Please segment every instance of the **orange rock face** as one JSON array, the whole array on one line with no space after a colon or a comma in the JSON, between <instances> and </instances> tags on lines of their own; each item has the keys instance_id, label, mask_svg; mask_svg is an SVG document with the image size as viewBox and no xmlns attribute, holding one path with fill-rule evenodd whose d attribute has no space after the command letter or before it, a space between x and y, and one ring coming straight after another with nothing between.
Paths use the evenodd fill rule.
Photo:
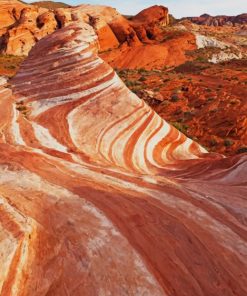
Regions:
<instances>
[{"instance_id":1,"label":"orange rock face","mask_svg":"<svg viewBox=\"0 0 247 296\"><path fill-rule=\"evenodd\" d=\"M141 41L147 42L149 40L156 40L160 37L162 27L166 27L169 23L169 19L168 8L161 6L155 5L144 10L139 13L131 19L131 23L135 29L138 33L138 37L139 37Z\"/></svg>"},{"instance_id":2,"label":"orange rock face","mask_svg":"<svg viewBox=\"0 0 247 296\"><path fill-rule=\"evenodd\" d=\"M58 29L64 27L78 20L89 25L94 29L98 36L99 46L99 50L103 57L111 66L121 68L138 68L143 67L147 69L156 68L161 68L167 65L171 66L178 65L187 60L184 52L196 48L194 35L184 31L180 36L172 36L168 42L163 42L164 38L163 28L168 25L169 21L167 8L162 6L154 6L144 10L130 20L128 20L111 7L95 5L83 5L76 7L60 8L50 11L46 9L29 5L21 11L17 22L9 28L2 32L3 35L0 42L0 49L2 53L13 55L27 55L30 50L38 40Z\"/></svg>"},{"instance_id":3,"label":"orange rock face","mask_svg":"<svg viewBox=\"0 0 247 296\"><path fill-rule=\"evenodd\" d=\"M247 291L246 193L246 155L229 158L206 153L204 149L168 124L134 94L130 92L110 67L97 56L97 39L93 29L88 24L74 23L42 39L31 51L16 77L11 81L12 91L5 87L5 81L1 79L0 123L0 295L9 295L164 295L205 296L212 295L245 296Z\"/></svg>"},{"instance_id":4,"label":"orange rock face","mask_svg":"<svg viewBox=\"0 0 247 296\"><path fill-rule=\"evenodd\" d=\"M157 69L162 68L165 66L176 66L181 64L188 60L188 57L186 57L185 52L191 50L196 49L195 36L191 33L187 32L183 32L178 36L173 36L165 42L161 43L154 43L131 47L129 46L122 46L121 48L114 50L110 52L102 53L100 56L114 68L123 69L136 69L140 68L151 69Z\"/></svg>"},{"instance_id":5,"label":"orange rock face","mask_svg":"<svg viewBox=\"0 0 247 296\"><path fill-rule=\"evenodd\" d=\"M2 35L0 49L4 54L23 55L27 55L36 42L46 35L51 33L58 28L61 28L75 21L79 20L88 24L93 27L99 38L99 50L103 52L121 47L131 49L143 45L143 43L152 43L160 38L161 28L168 24L168 9L161 6L155 6L141 12L130 21L128 20L111 7L95 5L82 5L78 7L60 8L51 11L50 10L29 5L24 9L20 11L19 17L16 17L16 22L11 27L6 29L0 33ZM153 54L156 59L155 50L151 54ZM132 54L135 55L135 49Z\"/></svg>"},{"instance_id":6,"label":"orange rock face","mask_svg":"<svg viewBox=\"0 0 247 296\"><path fill-rule=\"evenodd\" d=\"M53 13L47 10L42 8L38 8L30 6L30 7L22 9L19 20L13 25L9 28L2 38L2 52L11 55L18 55L16 56L26 55L35 44L39 40L43 37L53 32L57 27L57 23Z\"/></svg>"},{"instance_id":7,"label":"orange rock face","mask_svg":"<svg viewBox=\"0 0 247 296\"><path fill-rule=\"evenodd\" d=\"M0 29L7 27L13 24L19 19L21 10L27 6L19 1L15 0L1 0L0 5Z\"/></svg>"},{"instance_id":8,"label":"orange rock face","mask_svg":"<svg viewBox=\"0 0 247 296\"><path fill-rule=\"evenodd\" d=\"M171 32L165 32L164 29L169 23L168 9L165 7L157 5L144 10L129 20L128 25L128 31L114 30L116 36L121 36L120 43L122 46L109 52L102 53L101 57L111 65L112 67L120 69L135 69L140 68L151 69L155 68L156 69L162 68L165 66L176 66L185 62L189 58L184 54L188 51L196 49L195 36L191 32L182 31L178 34ZM119 28L125 28L121 23ZM112 24L111 28L115 28Z\"/></svg>"}]
</instances>

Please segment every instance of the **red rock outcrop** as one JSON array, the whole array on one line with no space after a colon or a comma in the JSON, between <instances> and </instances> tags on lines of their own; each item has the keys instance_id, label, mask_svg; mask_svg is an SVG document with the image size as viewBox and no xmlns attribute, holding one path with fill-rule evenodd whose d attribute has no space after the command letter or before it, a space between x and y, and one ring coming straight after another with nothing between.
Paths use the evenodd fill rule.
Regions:
<instances>
[{"instance_id":1,"label":"red rock outcrop","mask_svg":"<svg viewBox=\"0 0 247 296\"><path fill-rule=\"evenodd\" d=\"M188 58L185 54L186 51L195 49L196 47L194 34L186 32L177 35L169 32L164 33L164 28L168 25L169 21L168 8L161 6L154 6L142 11L130 20L128 20L111 7L96 5L82 5L77 7L61 8L49 11L47 9L30 6L22 10L19 20L5 32L0 42L0 51L5 54L22 55L27 55L36 42L46 35L51 33L58 28L62 28L76 21L86 23L93 27L98 36L99 44L99 50L102 54L102 56L111 66L121 68L139 68L143 67L149 69L153 67L162 68L165 66L175 66L185 62Z\"/></svg>"},{"instance_id":2,"label":"red rock outcrop","mask_svg":"<svg viewBox=\"0 0 247 296\"><path fill-rule=\"evenodd\" d=\"M124 43L131 46L136 45L140 45L141 43L137 36L135 31L130 24L126 18L125 18L113 8L105 6L95 5L79 5L81 6L68 9L59 9L55 11L58 22L63 26L76 20L79 20L86 23L91 25L93 27L99 38L100 51L104 51L110 49L116 48L120 45Z\"/></svg>"},{"instance_id":3,"label":"red rock outcrop","mask_svg":"<svg viewBox=\"0 0 247 296\"><path fill-rule=\"evenodd\" d=\"M246 283L247 277L246 186L246 155L230 158L208 154L204 149L169 125L135 95L128 90L111 68L96 55L97 39L91 26L74 23L42 39L32 50L16 76L11 82L13 94L8 88L2 87L0 91L0 226L1 232L0 251L0 294L4 296L11 295L163 295L205 296L212 295L244 296L247 292Z\"/></svg>"},{"instance_id":4,"label":"red rock outcrop","mask_svg":"<svg viewBox=\"0 0 247 296\"><path fill-rule=\"evenodd\" d=\"M137 33L138 36L141 41L146 42L150 42L150 40L159 40L162 31L161 30L169 24L169 19L168 8L161 6L156 5L145 9L139 13L131 19L131 23Z\"/></svg>"},{"instance_id":5,"label":"red rock outcrop","mask_svg":"<svg viewBox=\"0 0 247 296\"><path fill-rule=\"evenodd\" d=\"M21 10L20 17L16 23L9 27L6 33L2 36L1 41L2 46L1 51L6 54L19 56L28 54L30 50L36 43L39 40L48 34L52 33L57 27L57 23L54 14L46 9L29 6Z\"/></svg>"},{"instance_id":6,"label":"red rock outcrop","mask_svg":"<svg viewBox=\"0 0 247 296\"><path fill-rule=\"evenodd\" d=\"M144 68L149 70L152 69L160 69L165 67L163 66L176 66L182 64L189 59L187 55L186 57L186 52L197 48L195 39L195 35L189 32L184 31L180 33L176 36L173 32L167 34L167 39L163 42L159 42L137 46L132 47L128 46L122 46L122 47L112 51L100 54L100 56L114 68L123 69L137 69Z\"/></svg>"},{"instance_id":7,"label":"red rock outcrop","mask_svg":"<svg viewBox=\"0 0 247 296\"><path fill-rule=\"evenodd\" d=\"M13 24L19 19L21 10L26 7L28 6L19 1L15 0L1 0L0 5L0 30Z\"/></svg>"},{"instance_id":8,"label":"red rock outcrop","mask_svg":"<svg viewBox=\"0 0 247 296\"><path fill-rule=\"evenodd\" d=\"M141 46L143 42L148 43L159 39L161 28L168 24L168 9L161 6L155 6L141 12L129 22L128 20L111 7L95 5L82 5L78 7L60 8L49 11L46 9L28 5L26 9L22 10L12 27L2 32L3 35L0 48L2 47L2 52L7 54L22 55L27 55L29 51L37 41L47 34L51 33L57 28L61 28L77 20L90 24L94 29L99 37L100 51L105 51L117 48L122 45L125 47L132 47Z\"/></svg>"}]
</instances>

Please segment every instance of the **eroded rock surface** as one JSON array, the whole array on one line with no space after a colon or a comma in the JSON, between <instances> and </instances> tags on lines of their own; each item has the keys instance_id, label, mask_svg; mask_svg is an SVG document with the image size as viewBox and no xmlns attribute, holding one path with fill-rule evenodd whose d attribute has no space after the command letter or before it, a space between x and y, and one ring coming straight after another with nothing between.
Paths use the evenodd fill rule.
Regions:
<instances>
[{"instance_id":1,"label":"eroded rock surface","mask_svg":"<svg viewBox=\"0 0 247 296\"><path fill-rule=\"evenodd\" d=\"M13 24L19 19L21 10L27 6L23 3L19 1L15 0L1 0L0 5L0 30Z\"/></svg>"},{"instance_id":2,"label":"eroded rock surface","mask_svg":"<svg viewBox=\"0 0 247 296\"><path fill-rule=\"evenodd\" d=\"M99 38L99 50L102 52L115 49L121 46L131 48L140 46L144 43L152 43L156 40L160 40L161 29L169 24L168 9L162 6L153 6L141 12L130 21L124 17L113 8L99 5L82 5L77 7L59 8L50 10L31 5L27 5L21 10L10 28L5 27L0 33L2 36L0 44L0 51L5 54L22 55L27 55L30 50L36 42L46 35L51 33L58 28L61 28L79 20L88 24L93 27ZM15 3L10 2L9 7L15 8Z\"/></svg>"},{"instance_id":3,"label":"eroded rock surface","mask_svg":"<svg viewBox=\"0 0 247 296\"><path fill-rule=\"evenodd\" d=\"M97 39L93 29L88 25L76 22L42 39L32 50L16 76L11 82L12 90L7 87L5 79L1 80L0 105L0 295L9 295L185 295L190 296L207 295L246 295L247 265L246 200L246 155L224 158L220 155L206 153L205 149L186 137L163 120L139 98L128 90L111 68L97 56Z\"/></svg>"},{"instance_id":4,"label":"eroded rock surface","mask_svg":"<svg viewBox=\"0 0 247 296\"><path fill-rule=\"evenodd\" d=\"M57 27L57 23L54 14L46 9L34 7L30 6L21 10L20 17L12 26L8 28L7 32L2 36L1 45L1 51L6 54L20 56L27 55L36 42L48 34L52 33Z\"/></svg>"}]
</instances>

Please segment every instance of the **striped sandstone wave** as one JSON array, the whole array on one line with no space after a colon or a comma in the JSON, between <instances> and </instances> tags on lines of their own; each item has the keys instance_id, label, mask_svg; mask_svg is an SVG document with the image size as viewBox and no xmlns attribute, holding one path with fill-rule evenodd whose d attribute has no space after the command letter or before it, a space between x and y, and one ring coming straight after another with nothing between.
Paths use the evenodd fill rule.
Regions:
<instances>
[{"instance_id":1,"label":"striped sandstone wave","mask_svg":"<svg viewBox=\"0 0 247 296\"><path fill-rule=\"evenodd\" d=\"M246 196L246 155L229 158L207 153L202 147L185 136L162 119L124 85L112 68L97 56L97 39L93 30L88 24L74 23L42 39L32 50L16 76L11 81L11 89L2 83L0 93L0 295L175 295L197 296L202 295L246 295L247 268Z\"/></svg>"}]
</instances>

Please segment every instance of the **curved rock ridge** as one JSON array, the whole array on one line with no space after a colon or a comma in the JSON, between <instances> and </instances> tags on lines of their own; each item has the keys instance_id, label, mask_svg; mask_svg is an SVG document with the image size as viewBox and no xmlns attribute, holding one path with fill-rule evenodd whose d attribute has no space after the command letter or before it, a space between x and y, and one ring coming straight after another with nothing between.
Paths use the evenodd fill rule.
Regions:
<instances>
[{"instance_id":1,"label":"curved rock ridge","mask_svg":"<svg viewBox=\"0 0 247 296\"><path fill-rule=\"evenodd\" d=\"M25 106L28 118L33 121L32 126L34 137L34 148L38 141L41 146L66 152L70 151L80 153L83 160L90 159L99 164L122 168L128 170L142 172L149 172L153 167L158 169L179 159L199 158L205 150L164 121L141 100L127 88L112 69L97 56L95 44L97 40L93 30L89 25L84 24L82 28L72 25L40 41L39 45L32 50L28 59L23 64L19 72L12 82L16 99ZM27 127L24 125L20 125L21 135L26 133L21 131Z\"/></svg>"},{"instance_id":2,"label":"curved rock ridge","mask_svg":"<svg viewBox=\"0 0 247 296\"><path fill-rule=\"evenodd\" d=\"M111 68L97 56L98 41L92 28L85 24L74 23L42 39L31 51L16 77L11 80L12 91L5 79L0 79L0 295L134 295L205 296L212 295L243 296L247 294L246 169L246 155L229 158L209 154L201 147L170 126L156 114L142 101L128 90Z\"/></svg>"}]
</instances>

